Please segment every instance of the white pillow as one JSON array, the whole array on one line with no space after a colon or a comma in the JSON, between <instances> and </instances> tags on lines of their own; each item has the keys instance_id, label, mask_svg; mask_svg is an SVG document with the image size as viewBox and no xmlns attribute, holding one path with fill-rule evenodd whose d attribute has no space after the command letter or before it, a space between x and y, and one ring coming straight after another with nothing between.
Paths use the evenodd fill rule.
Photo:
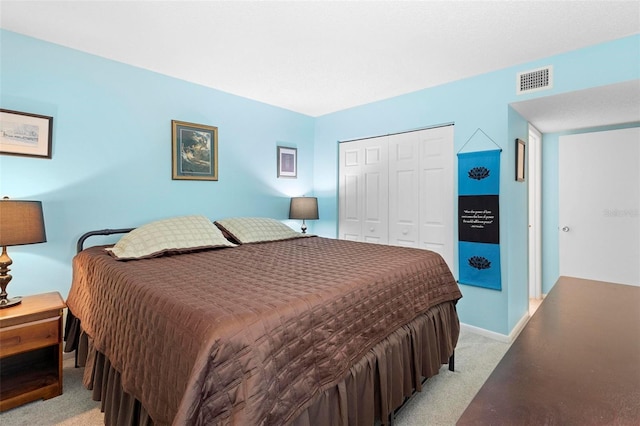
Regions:
<instances>
[{"instance_id":1,"label":"white pillow","mask_svg":"<svg viewBox=\"0 0 640 426\"><path fill-rule=\"evenodd\" d=\"M302 234L295 231L285 224L275 219L256 217L239 217L237 218L229 218L215 221L215 225L217 226L233 240L241 244L249 243L275 241L289 239L305 237L307 234Z\"/></svg>"},{"instance_id":2,"label":"white pillow","mask_svg":"<svg viewBox=\"0 0 640 426\"><path fill-rule=\"evenodd\" d=\"M156 257L168 253L182 253L206 248L225 247L237 246L226 239L218 228L207 218L201 215L191 215L155 221L137 228L125 235L111 248L107 248L111 255L119 260L138 259Z\"/></svg>"}]
</instances>

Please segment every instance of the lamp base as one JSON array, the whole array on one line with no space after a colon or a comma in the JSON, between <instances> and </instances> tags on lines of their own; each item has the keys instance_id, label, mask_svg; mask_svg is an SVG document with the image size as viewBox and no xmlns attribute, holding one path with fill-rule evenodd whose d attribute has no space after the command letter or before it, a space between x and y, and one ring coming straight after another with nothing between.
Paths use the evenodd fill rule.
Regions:
<instances>
[{"instance_id":1,"label":"lamp base","mask_svg":"<svg viewBox=\"0 0 640 426\"><path fill-rule=\"evenodd\" d=\"M22 302L22 298L20 297L12 297L14 298L0 299L0 309L6 308L20 304Z\"/></svg>"}]
</instances>

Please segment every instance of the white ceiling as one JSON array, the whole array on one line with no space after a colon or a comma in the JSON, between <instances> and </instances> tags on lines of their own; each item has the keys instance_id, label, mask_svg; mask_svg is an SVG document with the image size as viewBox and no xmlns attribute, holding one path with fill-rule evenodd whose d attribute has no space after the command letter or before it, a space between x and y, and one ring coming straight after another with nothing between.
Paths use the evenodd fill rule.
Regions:
<instances>
[{"instance_id":1,"label":"white ceiling","mask_svg":"<svg viewBox=\"0 0 640 426\"><path fill-rule=\"evenodd\" d=\"M570 129L577 129L640 121L640 79L631 81L603 86L525 101L513 103L510 105L530 122L542 133L549 133L558 132Z\"/></svg>"},{"instance_id":2,"label":"white ceiling","mask_svg":"<svg viewBox=\"0 0 640 426\"><path fill-rule=\"evenodd\" d=\"M0 27L9 30L312 116L316 116L426 88L596 44L640 33L640 1L624 1L322 1L277 2L263 1L21 1L1 0L0 5Z\"/></svg>"}]
</instances>

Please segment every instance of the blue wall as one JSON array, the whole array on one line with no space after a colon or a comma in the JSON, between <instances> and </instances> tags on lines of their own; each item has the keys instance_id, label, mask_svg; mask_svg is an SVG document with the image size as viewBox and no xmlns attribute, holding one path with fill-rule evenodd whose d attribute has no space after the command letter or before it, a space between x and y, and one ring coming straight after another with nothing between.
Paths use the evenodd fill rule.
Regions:
<instances>
[{"instance_id":1,"label":"blue wall","mask_svg":"<svg viewBox=\"0 0 640 426\"><path fill-rule=\"evenodd\" d=\"M462 322L507 335L527 310L527 187L514 181L514 138L527 139L526 121L508 106L512 102L631 80L639 78L640 36L634 36L319 117L314 118L5 31L0 31L0 107L54 116L53 160L0 156L0 194L13 198L43 200L49 242L40 245L10 247L14 278L8 289L12 295L58 290L66 297L71 279L71 263L77 237L89 229L136 226L154 219L182 214L201 213L213 219L229 216L258 215L286 219L289 196L307 194L319 197L321 219L310 223L311 231L329 237L337 236L337 141L415 129L445 123L455 123L455 149L457 153L478 128L502 147L501 198L502 292L464 285L459 310ZM219 126L219 182L171 181L171 119ZM554 89L520 96L515 95L515 73L547 65L554 65ZM276 145L298 147L298 179L276 179ZM554 160L557 172L557 155L545 145L553 138L543 135L544 191L552 187ZM543 201L543 228L553 214L551 190ZM473 139L464 150L487 149L487 142ZM554 273L545 266L546 286Z\"/></svg>"},{"instance_id":2,"label":"blue wall","mask_svg":"<svg viewBox=\"0 0 640 426\"><path fill-rule=\"evenodd\" d=\"M87 230L136 226L155 219L184 214L203 214L213 219L229 216L258 215L286 219L290 195L312 195L314 119L310 117L27 37L3 30L0 34L1 69L0 102L1 108L53 116L53 156L52 160L0 155L0 195L16 199L35 199L43 202L48 242L39 245L9 247L8 251L13 260L12 271L13 279L8 288L10 295L23 295L56 290L66 297L71 279L71 263L77 238ZM171 123L172 119L216 126L219 130L219 181L175 181L171 179ZM277 179L276 148L279 144L298 148L298 179Z\"/></svg>"},{"instance_id":3,"label":"blue wall","mask_svg":"<svg viewBox=\"0 0 640 426\"><path fill-rule=\"evenodd\" d=\"M514 181L514 138L528 140L528 132L525 120L509 107L510 103L640 78L639 62L640 36L633 36L475 77L326 115L317 119L314 152L314 183L316 194L321 202L321 221L315 226L315 232L331 236L337 235L337 141L398 132L445 123L455 123L454 151L487 149L487 145L464 146L474 132L479 128L502 147L501 186L501 252L503 291L498 291L462 285L464 297L459 304L460 318L465 323L503 334L508 334L527 311L528 302L527 229L527 185ZM552 89L518 96L515 89L516 73L548 65L554 66L554 85ZM545 157L546 165L557 168L557 160ZM548 215L558 215L546 205L544 212Z\"/></svg>"},{"instance_id":4,"label":"blue wall","mask_svg":"<svg viewBox=\"0 0 640 426\"><path fill-rule=\"evenodd\" d=\"M336 236L337 201L335 196L337 185L337 141L402 131L444 123L455 123L455 152L466 150L495 149L495 145L485 139L475 137L465 145L478 128L502 148L501 167L501 187L500 218L502 278L503 292L462 285L463 298L459 304L459 312L463 322L500 333L508 334L508 303L510 260L508 240L514 238L526 241L526 227L521 230L509 228L511 215L517 214L521 207L511 204L510 197L519 192L526 194L526 186L512 182L514 144L510 143L508 99L510 93L514 91L515 74L513 70L504 70L391 99L331 114L318 118L316 126L315 166L316 194L322 202L321 222L316 225L315 232ZM519 277L510 277L519 282L526 279L526 267ZM518 137L526 138L526 133Z\"/></svg>"}]
</instances>

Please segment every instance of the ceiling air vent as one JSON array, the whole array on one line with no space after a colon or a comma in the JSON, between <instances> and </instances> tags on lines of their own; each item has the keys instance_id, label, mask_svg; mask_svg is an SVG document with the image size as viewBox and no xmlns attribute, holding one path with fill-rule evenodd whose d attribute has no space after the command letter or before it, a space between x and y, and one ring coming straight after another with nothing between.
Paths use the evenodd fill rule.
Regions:
<instances>
[{"instance_id":1,"label":"ceiling air vent","mask_svg":"<svg viewBox=\"0 0 640 426\"><path fill-rule=\"evenodd\" d=\"M529 93L537 91L551 89L553 86L553 70L552 66L549 66L523 72L517 74L517 94Z\"/></svg>"}]
</instances>

